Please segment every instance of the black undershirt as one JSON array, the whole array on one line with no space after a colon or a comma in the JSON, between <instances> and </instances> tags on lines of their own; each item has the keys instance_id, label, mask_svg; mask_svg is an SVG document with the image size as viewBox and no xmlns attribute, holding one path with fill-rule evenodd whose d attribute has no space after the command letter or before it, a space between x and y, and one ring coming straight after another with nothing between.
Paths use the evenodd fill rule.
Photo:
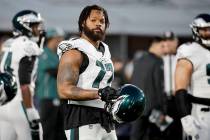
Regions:
<instances>
[{"instance_id":1,"label":"black undershirt","mask_svg":"<svg viewBox=\"0 0 210 140\"><path fill-rule=\"evenodd\" d=\"M34 68L34 64L36 59L36 56L32 56L30 57L26 56L24 57L20 60L18 72L20 85L29 84L31 83L31 75Z\"/></svg>"}]
</instances>

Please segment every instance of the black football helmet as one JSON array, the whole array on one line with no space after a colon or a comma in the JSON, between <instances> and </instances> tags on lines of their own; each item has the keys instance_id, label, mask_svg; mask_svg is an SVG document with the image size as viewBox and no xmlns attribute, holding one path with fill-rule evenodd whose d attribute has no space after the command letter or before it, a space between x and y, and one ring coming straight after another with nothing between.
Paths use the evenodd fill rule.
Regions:
<instances>
[{"instance_id":1,"label":"black football helmet","mask_svg":"<svg viewBox=\"0 0 210 140\"><path fill-rule=\"evenodd\" d=\"M13 17L12 21L14 29L14 35L25 35L29 37L32 37L33 36L32 25L36 24L40 24L39 28L40 32L43 32L44 30L44 28L42 24L43 22L43 17L42 19L41 14L36 12L32 10L24 10L19 12Z\"/></svg>"},{"instance_id":2,"label":"black football helmet","mask_svg":"<svg viewBox=\"0 0 210 140\"><path fill-rule=\"evenodd\" d=\"M106 110L112 115L114 121L118 122L119 123L129 122L133 121L143 114L141 113L143 113L145 106L145 97L143 91L134 85L130 84L126 84L122 86L118 91L120 95L120 97L112 103L106 103L105 108L106 106Z\"/></svg>"},{"instance_id":3,"label":"black football helmet","mask_svg":"<svg viewBox=\"0 0 210 140\"><path fill-rule=\"evenodd\" d=\"M12 100L15 96L17 92L17 85L16 80L14 76L8 73L0 73L0 84L1 88L0 93L0 104L3 105Z\"/></svg>"},{"instance_id":4,"label":"black football helmet","mask_svg":"<svg viewBox=\"0 0 210 140\"><path fill-rule=\"evenodd\" d=\"M199 34L199 29L206 28L210 28L210 15L208 14L203 13L205 14L200 14L194 18L193 22L190 25L193 35L193 39L197 42L204 45L208 47L210 47L210 37L206 38L205 38Z\"/></svg>"}]
</instances>

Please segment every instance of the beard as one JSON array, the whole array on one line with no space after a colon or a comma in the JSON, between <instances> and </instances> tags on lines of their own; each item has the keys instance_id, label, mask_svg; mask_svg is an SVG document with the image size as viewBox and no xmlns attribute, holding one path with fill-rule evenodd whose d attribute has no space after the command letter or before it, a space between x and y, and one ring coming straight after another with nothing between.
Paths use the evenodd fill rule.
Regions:
<instances>
[{"instance_id":1,"label":"beard","mask_svg":"<svg viewBox=\"0 0 210 140\"><path fill-rule=\"evenodd\" d=\"M89 38L94 41L100 41L98 40L103 41L105 37L105 31L102 31L101 28L99 33L99 31L95 32L97 31L93 31L96 29L91 29L93 30L90 29L85 25L83 29L84 34Z\"/></svg>"}]
</instances>

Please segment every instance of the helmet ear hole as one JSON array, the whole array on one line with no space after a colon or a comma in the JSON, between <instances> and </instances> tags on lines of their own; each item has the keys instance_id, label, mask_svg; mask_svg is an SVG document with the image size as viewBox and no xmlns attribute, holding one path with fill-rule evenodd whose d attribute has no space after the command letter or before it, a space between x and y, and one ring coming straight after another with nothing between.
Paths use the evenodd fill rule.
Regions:
<instances>
[{"instance_id":1,"label":"helmet ear hole","mask_svg":"<svg viewBox=\"0 0 210 140\"><path fill-rule=\"evenodd\" d=\"M133 121L143 114L141 113L143 113L145 106L145 99L143 91L134 85L130 84L125 84L119 90L120 93L120 97L113 103L111 105L108 112L109 112L112 114L113 120L114 120L119 123L129 122Z\"/></svg>"}]
</instances>

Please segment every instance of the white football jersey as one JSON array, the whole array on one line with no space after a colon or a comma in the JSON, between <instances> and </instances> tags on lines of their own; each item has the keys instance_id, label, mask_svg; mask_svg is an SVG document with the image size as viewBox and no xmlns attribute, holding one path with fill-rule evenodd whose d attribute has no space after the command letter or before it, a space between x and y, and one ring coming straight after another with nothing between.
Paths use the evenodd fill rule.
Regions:
<instances>
[{"instance_id":1,"label":"white football jersey","mask_svg":"<svg viewBox=\"0 0 210 140\"><path fill-rule=\"evenodd\" d=\"M18 88L18 92L17 96L21 99L21 94L19 80L18 74L19 64L21 59L26 56L30 57L33 56L37 56L41 54L42 53L42 49L40 49L36 43L30 40L25 36L21 36L13 39L9 39L6 44L7 44L7 49L3 51L5 51L2 59L0 68L1 72L6 72L4 71L12 72L14 76L15 75L17 82ZM31 77L32 81L30 87L30 88L33 94L34 91L35 81L36 76L37 64L38 60L36 59L33 71L32 72Z\"/></svg>"},{"instance_id":2,"label":"white football jersey","mask_svg":"<svg viewBox=\"0 0 210 140\"><path fill-rule=\"evenodd\" d=\"M192 63L193 67L193 73L192 73L190 89L191 90L190 93L195 96L198 97L210 98L210 51L206 49L199 44L195 42L194 43L190 43L181 45L178 49L177 54L177 59L185 58L189 60Z\"/></svg>"},{"instance_id":3,"label":"white football jersey","mask_svg":"<svg viewBox=\"0 0 210 140\"><path fill-rule=\"evenodd\" d=\"M93 45L84 39L80 38L78 39L71 39L67 41L63 41L59 44L57 52L57 53L60 59L61 58L62 54L71 49L77 49L87 55L88 59L89 59L89 63L87 67L84 72L79 75L79 79L77 85L77 86L82 88L85 89L96 89L103 88L107 86L110 86L114 76L114 71L113 64L111 60L111 57L110 52L108 47L105 43L101 42L103 45L105 49L104 54L96 49ZM95 99L97 100L85 101L69 101L70 104L76 104L88 106L103 108L105 103L99 99Z\"/></svg>"}]
</instances>

